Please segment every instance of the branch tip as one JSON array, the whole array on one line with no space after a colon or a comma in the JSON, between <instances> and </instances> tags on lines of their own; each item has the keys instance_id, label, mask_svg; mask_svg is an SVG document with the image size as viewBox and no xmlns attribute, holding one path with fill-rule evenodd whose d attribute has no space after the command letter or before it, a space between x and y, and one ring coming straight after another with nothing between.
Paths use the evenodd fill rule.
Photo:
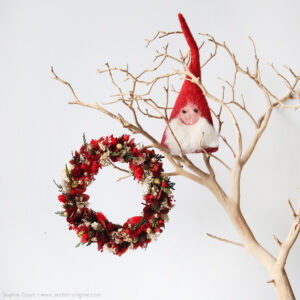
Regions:
<instances>
[{"instance_id":1,"label":"branch tip","mask_svg":"<svg viewBox=\"0 0 300 300\"><path fill-rule=\"evenodd\" d=\"M282 246L282 242L273 234L273 237L276 242L279 246L280 248Z\"/></svg>"},{"instance_id":2,"label":"branch tip","mask_svg":"<svg viewBox=\"0 0 300 300\"><path fill-rule=\"evenodd\" d=\"M290 200L288 198L288 203L290 208L292 212L292 216L295 218L297 217L297 215L293 206Z\"/></svg>"},{"instance_id":3,"label":"branch tip","mask_svg":"<svg viewBox=\"0 0 300 300\"><path fill-rule=\"evenodd\" d=\"M275 280L273 279L268 281L265 283L269 283L267 284L271 283L275 284Z\"/></svg>"}]
</instances>

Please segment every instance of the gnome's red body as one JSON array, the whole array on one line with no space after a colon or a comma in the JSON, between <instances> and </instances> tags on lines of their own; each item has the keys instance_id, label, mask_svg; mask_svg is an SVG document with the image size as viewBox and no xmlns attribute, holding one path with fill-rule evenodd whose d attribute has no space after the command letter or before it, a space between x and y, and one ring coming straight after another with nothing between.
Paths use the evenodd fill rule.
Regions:
<instances>
[{"instance_id":1,"label":"gnome's red body","mask_svg":"<svg viewBox=\"0 0 300 300\"><path fill-rule=\"evenodd\" d=\"M213 123L209 107L206 99L202 91L199 86L187 79L186 79L183 84L168 122L182 149L183 153L198 153L203 152L203 149L208 152L214 152L218 150L218 136L213 126ZM182 30L191 51L191 60L189 68L190 72L201 80L200 60L198 47L191 33L183 16L180 14L178 15ZM179 154L179 148L173 136L167 127L162 138L161 144L169 149L174 154Z\"/></svg>"}]
</instances>

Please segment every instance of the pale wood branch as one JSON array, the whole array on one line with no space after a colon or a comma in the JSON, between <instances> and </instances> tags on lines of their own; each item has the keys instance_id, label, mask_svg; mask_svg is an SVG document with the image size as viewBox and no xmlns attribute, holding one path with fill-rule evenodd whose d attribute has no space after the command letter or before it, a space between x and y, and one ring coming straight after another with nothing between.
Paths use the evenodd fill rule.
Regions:
<instances>
[{"instance_id":1,"label":"pale wood branch","mask_svg":"<svg viewBox=\"0 0 300 300\"><path fill-rule=\"evenodd\" d=\"M213 158L219 162L230 172L232 171L230 167L221 159L215 155L211 153L209 153L209 156Z\"/></svg>"},{"instance_id":2,"label":"pale wood branch","mask_svg":"<svg viewBox=\"0 0 300 300\"><path fill-rule=\"evenodd\" d=\"M288 200L288 203L290 208L292 212L292 216L295 218L297 217L297 215L293 206L290 200Z\"/></svg>"},{"instance_id":3,"label":"pale wood branch","mask_svg":"<svg viewBox=\"0 0 300 300\"><path fill-rule=\"evenodd\" d=\"M129 171L125 169L121 168L116 165L111 161L109 161L110 163L113 167L114 168L119 170L120 171L127 173L129 173Z\"/></svg>"},{"instance_id":4,"label":"pale wood branch","mask_svg":"<svg viewBox=\"0 0 300 300\"><path fill-rule=\"evenodd\" d=\"M208 90L202 82L189 71L190 51L185 55L179 50L179 57L168 54L168 43L161 52L157 50L154 59L154 66L143 70L136 75L130 71L128 65L124 68L111 67L107 62L105 70L97 70L100 74L107 73L117 92L107 104L121 103L129 110L133 118L132 122L118 113L113 113L97 103L91 104L81 101L70 84L56 75L52 67L51 71L55 79L68 87L74 99L69 103L94 109L116 120L125 128L134 134L139 134L146 138L151 143L150 147L156 148L163 153L175 171L163 173L167 176L183 176L209 189L224 208L243 243L238 243L209 234L206 234L213 238L242 247L260 262L268 272L271 278L269 282L273 283L280 300L295 300L294 295L284 268L290 251L299 234L300 226L300 207L296 212L290 201L288 202L294 219L289 233L286 239L281 243L275 235L274 238L280 247L277 259L257 241L240 208L241 192L241 176L243 168L252 156L260 139L267 128L273 111L277 107L283 109L300 109L300 92L298 85L300 78L291 68L285 66L292 80L279 71L271 64L275 76L284 81L287 90L282 97L278 96L267 87L261 78L260 67L260 62L254 40L250 37L249 38L253 48L254 68L249 66L242 67L236 56L225 42L219 42L211 34L200 34L201 37L207 39L215 48L201 66L206 68L214 58L222 52L230 58L235 68L231 80L222 80L222 96L216 96ZM172 109L169 86L171 82L172 92L178 93L171 81L178 76L184 80L189 80L199 86L205 96L216 104L217 108L211 111L218 124L218 132L221 139L232 154L233 162L228 163L214 154L208 153L203 148L203 158L207 171L204 171L188 158L182 149L168 122L168 110ZM240 75L255 83L264 98L264 113L258 118L248 110L246 103L248 99L242 94L240 99L236 96ZM154 136L145 129L141 121L141 116L145 116L154 120L163 121L173 136L180 150L180 155L174 155L166 148L162 146ZM219 184L216 173L211 163L211 158L221 163L231 174L231 195L226 194L223 187ZM239 112L244 113L254 126L254 131L250 143L246 148L243 142L243 137L249 134L248 131L242 131L239 121ZM228 131L224 133L223 113L227 113L234 129L235 137L235 143L228 139ZM151 97L152 91L166 80L166 86L163 87L165 95L164 103ZM157 39L179 34L182 31L164 31L160 30L152 38L147 40L147 46ZM131 85L128 89L122 89L113 76L114 72L118 72L125 76L125 82ZM157 74L169 60L175 63L183 70L176 69L171 72ZM225 100L225 86L229 90L230 98ZM201 53L207 44L203 41L200 46ZM129 178L130 174L119 179ZM129 172L116 166L121 171Z\"/></svg>"},{"instance_id":5,"label":"pale wood branch","mask_svg":"<svg viewBox=\"0 0 300 300\"><path fill-rule=\"evenodd\" d=\"M280 240L274 235L273 236L273 237L276 242L279 246L280 248L282 244Z\"/></svg>"},{"instance_id":6,"label":"pale wood branch","mask_svg":"<svg viewBox=\"0 0 300 300\"><path fill-rule=\"evenodd\" d=\"M121 177L116 180L116 182L120 182L120 181L131 177L133 175L129 174L125 176L123 176Z\"/></svg>"},{"instance_id":7,"label":"pale wood branch","mask_svg":"<svg viewBox=\"0 0 300 300\"><path fill-rule=\"evenodd\" d=\"M148 47L150 43L157 39L157 38L161 38L171 35L178 34L182 34L182 31L178 31L168 32L160 30L158 30L156 34L153 37L149 39L145 39L146 43L147 42L145 47Z\"/></svg>"},{"instance_id":8,"label":"pale wood branch","mask_svg":"<svg viewBox=\"0 0 300 300\"><path fill-rule=\"evenodd\" d=\"M232 244L238 246L243 247L245 246L241 243L240 243L226 239L213 235L209 233L205 233L208 234L206 235L210 237L218 240L221 241Z\"/></svg>"},{"instance_id":9,"label":"pale wood branch","mask_svg":"<svg viewBox=\"0 0 300 300\"><path fill-rule=\"evenodd\" d=\"M295 212L295 216L293 216L293 222L290 230L285 240L281 243L280 244L280 250L275 266L275 272L281 271L283 270L290 251L292 247L299 235L300 229L300 201L299 203L299 207L296 214L294 209L293 208L293 212ZM291 203L289 203L290 207L292 207Z\"/></svg>"}]
</instances>

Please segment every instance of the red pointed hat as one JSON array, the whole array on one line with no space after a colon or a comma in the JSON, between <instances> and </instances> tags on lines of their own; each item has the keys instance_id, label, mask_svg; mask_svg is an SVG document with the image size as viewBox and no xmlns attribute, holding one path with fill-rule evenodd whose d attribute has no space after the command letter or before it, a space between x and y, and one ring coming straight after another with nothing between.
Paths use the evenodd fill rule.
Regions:
<instances>
[{"instance_id":1,"label":"red pointed hat","mask_svg":"<svg viewBox=\"0 0 300 300\"><path fill-rule=\"evenodd\" d=\"M206 99L200 87L191 81L186 79L183 84L174 106L174 107L170 116L169 121L177 117L181 109L190 103L196 105L204 118L213 126L213 123L211 113ZM181 27L186 40L190 48L191 52L191 59L189 67L190 72L201 80L201 74L200 63L199 50L196 42L193 37L187 24L182 14L179 13L178 15Z\"/></svg>"}]
</instances>

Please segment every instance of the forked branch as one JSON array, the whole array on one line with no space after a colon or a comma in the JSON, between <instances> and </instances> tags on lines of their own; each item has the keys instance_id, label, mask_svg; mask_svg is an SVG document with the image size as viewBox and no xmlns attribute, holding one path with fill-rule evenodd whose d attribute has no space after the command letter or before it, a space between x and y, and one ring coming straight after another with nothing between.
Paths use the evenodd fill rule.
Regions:
<instances>
[{"instance_id":1,"label":"forked branch","mask_svg":"<svg viewBox=\"0 0 300 300\"><path fill-rule=\"evenodd\" d=\"M291 108L297 110L300 106L300 92L299 85L300 77L290 67L285 67L291 78L281 72L271 63L275 78L284 82L286 89L282 96L278 96L268 88L261 77L259 56L253 39L249 37L253 50L253 60L254 66L242 66L233 52L225 42L219 42L211 34L199 34L203 40L198 50L203 53L209 43L214 47L202 64L202 68L208 68L211 62L220 53L229 57L234 67L233 75L231 80L221 79L221 95L215 95L207 89L201 81L190 72L188 67L190 54L183 54L180 50L178 58L168 52L168 45L157 51L154 57L154 66L143 70L135 75L129 69L128 65L124 68L111 67L107 62L105 70L97 70L99 74L107 73L116 91L111 100L104 103L108 105L122 105L127 108L133 121L117 112L114 113L95 102L94 104L84 102L79 99L70 83L62 79L51 69L54 79L67 86L72 94L73 100L68 103L95 109L116 120L133 134L140 134L150 142L152 147L159 149L171 164L174 169L166 173L167 176L183 176L209 189L224 208L232 222L243 243L238 243L209 234L206 234L213 238L242 247L257 259L268 271L280 300L291 300L295 299L287 276L284 269L289 253L299 234L300 226L300 207L296 212L290 201L289 204L294 220L287 238L281 243L278 238L274 237L280 248L277 259L272 255L258 242L243 215L240 206L241 197L240 186L242 170L254 153L257 145L269 123L274 108ZM187 75L191 81L199 86L205 96L216 104L217 108L212 113L218 125L218 132L222 143L218 155L208 153L204 150L202 156L206 169L205 171L198 164L191 161L182 150L177 138L168 123L168 111L173 108L172 102L178 93L172 81L176 76L187 79ZM168 127L180 150L180 155L174 155L159 143L156 137L146 130L143 120L146 116L156 122L162 122ZM246 104L248 97L243 95L237 95L237 88L240 76L244 77L255 84L262 96L261 106L264 107L264 112L261 116L257 116L249 110ZM228 196L218 181L218 174L214 167L214 162L220 163L229 173L231 177L231 191ZM239 118L242 112L254 126L254 132L250 143L245 146L244 137L250 133L241 129ZM181 31L168 32L160 30L150 39L146 40L148 45L155 42L159 38L166 38L172 35L181 35ZM159 101L151 97L153 90L163 85L162 92L165 96L165 101ZM161 72L162 67L169 62L177 63L178 68L168 73ZM128 88L121 88L114 76L115 72L121 74L128 85ZM233 161L225 161L222 157L222 146L226 147L232 155ZM228 136L233 125L236 138L232 141ZM225 112L231 121L231 127L225 122L223 116ZM225 90L229 89L229 96L225 96Z\"/></svg>"}]
</instances>

